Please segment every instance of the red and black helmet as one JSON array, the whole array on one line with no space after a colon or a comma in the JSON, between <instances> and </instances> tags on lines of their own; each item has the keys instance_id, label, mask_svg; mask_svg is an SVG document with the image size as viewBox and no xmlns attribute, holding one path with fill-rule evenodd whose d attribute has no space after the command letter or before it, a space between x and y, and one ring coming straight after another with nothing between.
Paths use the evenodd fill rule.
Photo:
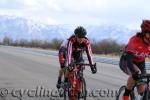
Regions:
<instances>
[{"instance_id":1,"label":"red and black helmet","mask_svg":"<svg viewBox=\"0 0 150 100\"><path fill-rule=\"evenodd\" d=\"M142 33L148 33L146 32L150 33L150 20L143 20L141 25L141 29Z\"/></svg>"}]
</instances>

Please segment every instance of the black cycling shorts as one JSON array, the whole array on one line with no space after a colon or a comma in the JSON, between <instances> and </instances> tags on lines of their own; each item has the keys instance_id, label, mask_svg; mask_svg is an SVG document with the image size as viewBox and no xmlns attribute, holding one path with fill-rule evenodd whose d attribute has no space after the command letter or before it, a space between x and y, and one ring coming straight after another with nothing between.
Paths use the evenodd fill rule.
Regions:
<instances>
[{"instance_id":1,"label":"black cycling shorts","mask_svg":"<svg viewBox=\"0 0 150 100\"><path fill-rule=\"evenodd\" d=\"M120 60L119 65L121 70L128 75L129 75L133 74L130 69L128 65L128 61L127 63L128 60L123 57L125 56L122 56ZM145 61L141 62L136 63L138 62L133 62L133 65L134 63L141 72L141 74L146 74L146 72Z\"/></svg>"}]
</instances>

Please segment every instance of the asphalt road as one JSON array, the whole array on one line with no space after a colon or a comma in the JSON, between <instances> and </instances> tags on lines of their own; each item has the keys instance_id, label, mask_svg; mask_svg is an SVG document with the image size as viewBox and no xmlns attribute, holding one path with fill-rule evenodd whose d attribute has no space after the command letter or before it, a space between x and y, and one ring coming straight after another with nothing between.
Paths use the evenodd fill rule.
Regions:
<instances>
[{"instance_id":1,"label":"asphalt road","mask_svg":"<svg viewBox=\"0 0 150 100\"><path fill-rule=\"evenodd\" d=\"M15 47L4 46L0 46L0 95L0 100L62 100L62 98L59 98L58 95L56 87L56 83L57 79L59 66L58 57L50 54L53 51L46 50L34 49ZM117 65L113 65L101 63L97 63L98 73L96 74L91 74L91 72L88 66L84 72L84 76L86 80L89 96L88 95L88 100L115 100L115 96L116 92L120 86L126 83L127 76L123 73L122 73ZM90 93L92 92L93 94Z\"/></svg>"}]
</instances>

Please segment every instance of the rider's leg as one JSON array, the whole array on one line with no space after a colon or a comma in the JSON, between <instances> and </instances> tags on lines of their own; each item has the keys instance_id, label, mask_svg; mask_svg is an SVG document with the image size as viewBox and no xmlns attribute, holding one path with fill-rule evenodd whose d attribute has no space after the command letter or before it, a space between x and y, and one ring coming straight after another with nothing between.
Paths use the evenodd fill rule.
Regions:
<instances>
[{"instance_id":1,"label":"rider's leg","mask_svg":"<svg viewBox=\"0 0 150 100\"><path fill-rule=\"evenodd\" d=\"M129 96L135 84L135 81L132 77L132 73L129 67L130 65L129 63L128 65L128 60L127 59L122 57L122 59L120 59L120 64L119 62L120 68L121 70L129 76L127 82L127 84L123 98L123 100L129 100ZM136 67L133 69L138 70L137 68L138 67L133 65L133 67Z\"/></svg>"},{"instance_id":2,"label":"rider's leg","mask_svg":"<svg viewBox=\"0 0 150 100\"><path fill-rule=\"evenodd\" d=\"M62 77L64 75L65 71L65 67L64 67L59 70L58 83L61 83Z\"/></svg>"},{"instance_id":3,"label":"rider's leg","mask_svg":"<svg viewBox=\"0 0 150 100\"><path fill-rule=\"evenodd\" d=\"M134 86L135 82L133 78L132 79L132 75L129 75L126 88L125 87L125 91L123 95L122 100L129 100L129 96Z\"/></svg>"},{"instance_id":4,"label":"rider's leg","mask_svg":"<svg viewBox=\"0 0 150 100\"><path fill-rule=\"evenodd\" d=\"M64 67L59 70L59 74L57 84L57 88L60 88L60 86L62 79L63 74L64 76L65 71L65 67Z\"/></svg>"},{"instance_id":5,"label":"rider's leg","mask_svg":"<svg viewBox=\"0 0 150 100\"><path fill-rule=\"evenodd\" d=\"M63 47L62 46L59 50L59 59L60 67L61 67L59 71L59 74L57 84L58 89L59 88L61 83L61 79L65 71L65 67L66 63L65 65L66 61L66 49Z\"/></svg>"},{"instance_id":6,"label":"rider's leg","mask_svg":"<svg viewBox=\"0 0 150 100\"><path fill-rule=\"evenodd\" d=\"M64 75L65 79L64 82L67 83L68 81L68 70L65 69L65 77Z\"/></svg>"},{"instance_id":7,"label":"rider's leg","mask_svg":"<svg viewBox=\"0 0 150 100\"><path fill-rule=\"evenodd\" d=\"M146 86L145 84L140 84L142 85L137 86L138 93L142 96L144 94ZM141 70L141 74L146 74L145 62L142 62L137 64L140 70Z\"/></svg>"},{"instance_id":8,"label":"rider's leg","mask_svg":"<svg viewBox=\"0 0 150 100\"><path fill-rule=\"evenodd\" d=\"M124 96L129 96L129 95L132 90L134 86L135 82L132 77L131 74L128 78L127 85L125 91Z\"/></svg>"},{"instance_id":9,"label":"rider's leg","mask_svg":"<svg viewBox=\"0 0 150 100\"><path fill-rule=\"evenodd\" d=\"M135 81L132 76L132 75L131 71L129 74L130 74L128 79L126 88L124 96L125 95L129 95L130 94L129 91L131 92L135 84ZM137 72L141 73L140 69L134 64L133 66L135 71L136 72Z\"/></svg>"},{"instance_id":10,"label":"rider's leg","mask_svg":"<svg viewBox=\"0 0 150 100\"><path fill-rule=\"evenodd\" d=\"M57 84L57 88L60 88L61 81L63 74L64 76L65 70L65 59L63 58L62 57L63 61L60 61L60 68L58 78Z\"/></svg>"}]
</instances>

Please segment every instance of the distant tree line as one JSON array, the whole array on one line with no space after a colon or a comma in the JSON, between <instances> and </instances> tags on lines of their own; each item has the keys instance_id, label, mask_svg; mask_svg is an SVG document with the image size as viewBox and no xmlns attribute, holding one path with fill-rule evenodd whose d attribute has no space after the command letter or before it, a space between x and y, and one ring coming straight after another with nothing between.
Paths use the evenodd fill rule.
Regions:
<instances>
[{"instance_id":1,"label":"distant tree line","mask_svg":"<svg viewBox=\"0 0 150 100\"><path fill-rule=\"evenodd\" d=\"M59 49L60 46L63 40L59 39L51 39L53 40L49 41L44 40L46 41L40 40L36 40L38 39L33 40L29 40L31 41L25 39L15 40L12 39L8 37L5 37L0 44L4 45L13 46L29 47L34 48L38 48L49 49L47 48L55 49L55 50Z\"/></svg>"},{"instance_id":2,"label":"distant tree line","mask_svg":"<svg viewBox=\"0 0 150 100\"><path fill-rule=\"evenodd\" d=\"M56 38L51 40L52 41L35 40L27 41L29 40L22 39L18 40L14 40L8 37L5 37L0 43L1 45L16 46L27 47L36 48L51 49L58 50L63 40L59 39ZM93 53L98 54L112 54L116 55L119 54L121 49L125 46L124 44L120 44L115 41L117 40L107 39L103 39L105 40L97 41L91 40L91 45Z\"/></svg>"},{"instance_id":3,"label":"distant tree line","mask_svg":"<svg viewBox=\"0 0 150 100\"><path fill-rule=\"evenodd\" d=\"M109 54L116 55L120 54L122 49L125 47L125 44L121 43L122 44L117 43L116 40L110 39L104 39L102 40L97 42L93 41L91 42L91 46L94 53L97 54L105 54L105 55Z\"/></svg>"}]
</instances>

